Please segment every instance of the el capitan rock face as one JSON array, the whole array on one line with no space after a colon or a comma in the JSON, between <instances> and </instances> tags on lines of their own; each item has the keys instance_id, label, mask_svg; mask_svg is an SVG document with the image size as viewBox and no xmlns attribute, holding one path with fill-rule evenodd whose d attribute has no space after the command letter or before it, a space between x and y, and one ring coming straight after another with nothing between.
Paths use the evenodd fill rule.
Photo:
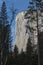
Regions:
<instances>
[{"instance_id":1,"label":"el capitan rock face","mask_svg":"<svg viewBox=\"0 0 43 65\"><path fill-rule=\"evenodd\" d=\"M30 35L31 39L32 45L35 45L36 46L35 50L37 47L37 27L36 29L37 23L35 19L32 23L30 21L29 24L30 28L32 26L35 30L34 29L33 33L29 32L29 29L28 32L30 33L26 33L26 28L27 20L29 19L25 19L24 16L27 11L23 11L19 13L18 13L16 17L16 22L15 35L16 35L15 40L15 46L16 44L20 53L23 48L24 53L26 50L27 42ZM43 29L43 28L40 28L40 25L43 23L41 22L43 18L42 19L39 15L39 27L41 32L42 30L40 29ZM36 16L36 12L34 12L35 17Z\"/></svg>"},{"instance_id":2,"label":"el capitan rock face","mask_svg":"<svg viewBox=\"0 0 43 65\"><path fill-rule=\"evenodd\" d=\"M16 17L16 26L15 33L16 33L15 44L17 45L19 52L21 52L22 48L24 52L26 50L26 46L27 40L29 36L28 37L28 32L26 35L26 29L25 24L26 26L26 19L25 21L24 16L25 12L20 12L22 13L18 13Z\"/></svg>"}]
</instances>

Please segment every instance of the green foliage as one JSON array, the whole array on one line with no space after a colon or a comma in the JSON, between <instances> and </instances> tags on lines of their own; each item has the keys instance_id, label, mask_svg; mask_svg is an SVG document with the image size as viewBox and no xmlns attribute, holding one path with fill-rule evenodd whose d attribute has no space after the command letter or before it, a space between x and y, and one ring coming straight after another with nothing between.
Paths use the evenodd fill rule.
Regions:
<instances>
[{"instance_id":1,"label":"green foliage","mask_svg":"<svg viewBox=\"0 0 43 65\"><path fill-rule=\"evenodd\" d=\"M27 44L26 53L29 54L29 52L31 56L32 50L32 45L31 47L32 44L30 39L29 37Z\"/></svg>"},{"instance_id":2,"label":"green foliage","mask_svg":"<svg viewBox=\"0 0 43 65\"><path fill-rule=\"evenodd\" d=\"M18 60L17 63L18 61L17 65L25 65L25 52L24 54L23 49L20 54L18 56Z\"/></svg>"},{"instance_id":3,"label":"green foliage","mask_svg":"<svg viewBox=\"0 0 43 65\"><path fill-rule=\"evenodd\" d=\"M31 45L31 41L29 37L27 44L26 52L23 52L23 48L20 54L18 54L18 49L16 45L15 46L13 55L9 54L8 59L7 65L38 65L38 57L37 53L34 52L32 46Z\"/></svg>"},{"instance_id":4,"label":"green foliage","mask_svg":"<svg viewBox=\"0 0 43 65\"><path fill-rule=\"evenodd\" d=\"M27 23L28 25L26 25L26 33L29 29L31 33L33 32L31 32L33 30L34 31L33 27L32 28L29 26L29 22L32 23L33 21L36 21L37 22L37 32L38 32L38 36L37 37L38 38L38 43L37 44L40 46L38 48L37 50L38 50L38 56L37 55L32 56L35 58L35 59L33 59L34 60L33 65L39 65L38 62L40 62L39 59L41 59L41 61L43 60L41 58L43 57L43 53L41 54L41 53L43 49L42 48L43 47L43 44L41 44L42 43L42 38L43 38L43 36L42 37L41 36L39 36L39 28L38 28L39 23L38 23L38 16L39 16L38 11L40 10L40 14L41 14L41 10L43 11L43 4L42 4L43 3L42 0L32 0L29 2L28 11L26 12L26 14L25 14L25 19L28 19L28 21L27 21L28 23ZM36 12L36 15L34 16L34 12ZM39 54L41 54L41 57L39 56ZM35 59L37 59L37 61L35 61ZM34 57L34 56L36 56L36 57ZM43 64L40 64L43 65ZM29 20L31 20L29 21ZM37 61L39 61L37 62ZM29 15L30 15L30 16ZM31 24L32 25L32 24ZM39 50L38 50L39 49ZM37 59L38 58L38 59ZM42 62L41 62L42 63ZM36 64L37 63L37 64Z\"/></svg>"},{"instance_id":5,"label":"green foliage","mask_svg":"<svg viewBox=\"0 0 43 65\"><path fill-rule=\"evenodd\" d=\"M32 56L32 65L38 65L38 54L34 53Z\"/></svg>"},{"instance_id":6,"label":"green foliage","mask_svg":"<svg viewBox=\"0 0 43 65\"><path fill-rule=\"evenodd\" d=\"M8 54L8 59L6 65L13 65L14 61L13 57L11 53Z\"/></svg>"},{"instance_id":7,"label":"green foliage","mask_svg":"<svg viewBox=\"0 0 43 65\"><path fill-rule=\"evenodd\" d=\"M31 44L32 46L31 41L29 37L27 44L26 53L26 64L28 65L32 65L32 56L33 50Z\"/></svg>"},{"instance_id":8,"label":"green foliage","mask_svg":"<svg viewBox=\"0 0 43 65\"><path fill-rule=\"evenodd\" d=\"M7 11L6 4L5 2L2 3L1 12L1 17L3 22L1 23L4 25L8 24L7 17L8 19L7 15Z\"/></svg>"},{"instance_id":9,"label":"green foliage","mask_svg":"<svg viewBox=\"0 0 43 65\"><path fill-rule=\"evenodd\" d=\"M7 21L7 11L5 2L3 2L2 5L1 12L0 17L1 15L0 20L0 56L1 58L0 59L1 61L0 64L2 61L3 65L6 63L6 58L8 57L10 45L11 43L11 29L9 23L9 21ZM1 53L2 53L2 54L1 55Z\"/></svg>"},{"instance_id":10,"label":"green foliage","mask_svg":"<svg viewBox=\"0 0 43 65\"><path fill-rule=\"evenodd\" d=\"M43 58L43 32L40 32L39 35L39 50L40 54L39 52L40 56L40 64L43 65L43 60L42 62Z\"/></svg>"},{"instance_id":11,"label":"green foliage","mask_svg":"<svg viewBox=\"0 0 43 65\"><path fill-rule=\"evenodd\" d=\"M14 51L14 57L16 58L18 54L18 49L16 45L15 44Z\"/></svg>"}]
</instances>

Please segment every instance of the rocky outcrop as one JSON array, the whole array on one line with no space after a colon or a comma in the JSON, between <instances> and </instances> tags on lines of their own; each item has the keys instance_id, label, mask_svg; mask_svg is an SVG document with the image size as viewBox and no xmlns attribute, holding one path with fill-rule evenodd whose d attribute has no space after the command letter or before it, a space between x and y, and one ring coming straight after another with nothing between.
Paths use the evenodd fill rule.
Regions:
<instances>
[{"instance_id":1,"label":"rocky outcrop","mask_svg":"<svg viewBox=\"0 0 43 65\"><path fill-rule=\"evenodd\" d=\"M20 53L23 48L23 51L27 50L26 49L27 40L29 36L28 33L26 35L26 29L25 24L26 26L26 19L25 21L24 16L25 12L21 12L17 14L16 19L16 29L15 30L16 34L15 43L17 46Z\"/></svg>"},{"instance_id":2,"label":"rocky outcrop","mask_svg":"<svg viewBox=\"0 0 43 65\"><path fill-rule=\"evenodd\" d=\"M32 44L33 45L37 46L37 21L35 19L32 23L30 22L29 21L29 25L35 29L33 32L34 33L32 33L28 31L30 33L26 33L26 28L27 20L29 19L25 19L24 16L27 11L23 11L23 12L18 13L16 17L16 23L15 36L16 34L15 41L15 46L16 44L20 53L23 48L23 51L27 51L26 50L27 41L30 35ZM42 22L43 18L39 16L38 20L39 20L39 30L42 31L43 27L40 27L42 24ZM34 12L34 16L36 16L36 12Z\"/></svg>"}]
</instances>

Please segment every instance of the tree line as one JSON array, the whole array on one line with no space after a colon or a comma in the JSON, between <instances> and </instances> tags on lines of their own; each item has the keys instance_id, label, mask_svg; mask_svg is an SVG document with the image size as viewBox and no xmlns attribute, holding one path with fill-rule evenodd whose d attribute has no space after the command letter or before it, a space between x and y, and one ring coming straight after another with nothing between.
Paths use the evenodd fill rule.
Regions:
<instances>
[{"instance_id":1,"label":"tree line","mask_svg":"<svg viewBox=\"0 0 43 65\"><path fill-rule=\"evenodd\" d=\"M6 63L8 59L9 53L11 54L12 50L12 41L11 30L11 26L12 22L14 19L14 13L12 9L12 15L10 23L8 19L7 9L5 1L3 1L2 6L0 12L0 65L6 65Z\"/></svg>"},{"instance_id":2,"label":"tree line","mask_svg":"<svg viewBox=\"0 0 43 65\"><path fill-rule=\"evenodd\" d=\"M6 65L10 65L8 64L13 65L38 65L38 56L37 51L34 52L32 47L31 44L32 44L30 38L29 38L27 43L26 52L22 51L24 50L22 48L20 55L18 49L16 45L15 46L13 54L13 56L9 58L7 63L9 63ZM10 61L9 62L9 60L10 60Z\"/></svg>"}]
</instances>

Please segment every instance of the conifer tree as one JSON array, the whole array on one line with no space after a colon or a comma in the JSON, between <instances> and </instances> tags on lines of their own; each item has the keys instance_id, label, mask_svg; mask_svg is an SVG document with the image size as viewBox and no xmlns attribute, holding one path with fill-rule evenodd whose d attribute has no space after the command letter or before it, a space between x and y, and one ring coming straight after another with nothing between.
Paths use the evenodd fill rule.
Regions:
<instances>
[{"instance_id":1,"label":"conifer tree","mask_svg":"<svg viewBox=\"0 0 43 65\"><path fill-rule=\"evenodd\" d=\"M5 1L3 1L1 9L1 17L3 21L2 24L5 25L8 23L7 18L7 10Z\"/></svg>"},{"instance_id":2,"label":"conifer tree","mask_svg":"<svg viewBox=\"0 0 43 65\"><path fill-rule=\"evenodd\" d=\"M16 45L15 44L14 51L14 57L16 58L18 55L18 49Z\"/></svg>"},{"instance_id":3,"label":"conifer tree","mask_svg":"<svg viewBox=\"0 0 43 65\"><path fill-rule=\"evenodd\" d=\"M40 65L43 65L43 60L42 62L43 58L43 32L40 32L39 35L39 45L40 57Z\"/></svg>"},{"instance_id":4,"label":"conifer tree","mask_svg":"<svg viewBox=\"0 0 43 65\"><path fill-rule=\"evenodd\" d=\"M2 21L0 19L0 64L2 64L2 35L3 37L2 31L2 27L3 29L2 25Z\"/></svg>"},{"instance_id":5,"label":"conifer tree","mask_svg":"<svg viewBox=\"0 0 43 65\"><path fill-rule=\"evenodd\" d=\"M22 48L20 55L19 53L18 58L18 65L25 65L25 51L24 53Z\"/></svg>"},{"instance_id":6,"label":"conifer tree","mask_svg":"<svg viewBox=\"0 0 43 65\"><path fill-rule=\"evenodd\" d=\"M27 43L26 52L26 61L27 65L32 65L32 56L33 50L31 42L31 39L29 38Z\"/></svg>"},{"instance_id":7,"label":"conifer tree","mask_svg":"<svg viewBox=\"0 0 43 65\"><path fill-rule=\"evenodd\" d=\"M6 65L6 63L8 58L9 49L11 44L11 28L10 27L9 21L7 21L7 8L6 8L6 3L4 2L2 3L2 8L1 8L1 21L0 22L2 25L1 25L2 29L0 29L1 31L0 32L1 32L0 40L2 41L0 43L1 44L1 65ZM2 22L1 22L2 21Z\"/></svg>"},{"instance_id":8,"label":"conifer tree","mask_svg":"<svg viewBox=\"0 0 43 65\"><path fill-rule=\"evenodd\" d=\"M43 6L42 2L43 4L42 0L37 0L35 1L36 7L36 12L37 24L37 30L38 36L37 34L38 44L37 42L38 46L38 65L42 64L40 62L40 54L39 43L39 27L38 24L39 26L38 21L39 13L38 12L40 9L40 13L41 15L41 10L43 10L42 6L43 8Z\"/></svg>"},{"instance_id":9,"label":"conifer tree","mask_svg":"<svg viewBox=\"0 0 43 65\"><path fill-rule=\"evenodd\" d=\"M18 48L15 44L14 51L14 64L17 65L18 65Z\"/></svg>"},{"instance_id":10,"label":"conifer tree","mask_svg":"<svg viewBox=\"0 0 43 65\"><path fill-rule=\"evenodd\" d=\"M40 10L40 15L42 10L43 12L43 6L42 2L43 4L42 0L30 0L32 1L28 3L31 4L27 7L29 8L26 14L25 15L26 19L28 19L27 23L28 21L29 23L29 18L31 18L31 22L33 22L33 19L34 21L36 17L37 26L37 30L38 34L37 39L38 37L38 65L40 65L40 61L39 50L39 32L38 19L39 15L38 11ZM34 17L32 13L32 17L31 15L29 16L28 17L29 13L31 14L32 12L33 14L35 10L36 14ZM28 26L30 25L26 26L27 28L27 32L29 28L30 30L32 29ZM34 30L34 29L33 28L33 30Z\"/></svg>"}]
</instances>

